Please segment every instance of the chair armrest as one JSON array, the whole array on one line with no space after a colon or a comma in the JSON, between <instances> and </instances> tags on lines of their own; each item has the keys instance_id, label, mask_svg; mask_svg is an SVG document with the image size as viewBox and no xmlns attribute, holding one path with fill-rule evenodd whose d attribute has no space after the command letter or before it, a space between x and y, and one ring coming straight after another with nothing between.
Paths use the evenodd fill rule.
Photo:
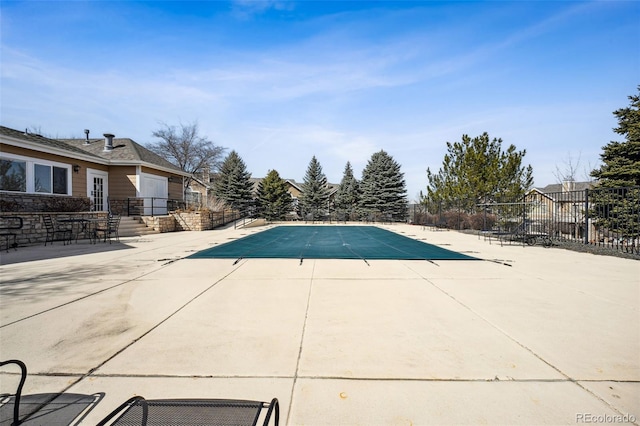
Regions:
<instances>
[{"instance_id":1,"label":"chair armrest","mask_svg":"<svg viewBox=\"0 0 640 426\"><path fill-rule=\"evenodd\" d=\"M19 418L19 412L20 400L22 392L23 387L26 380L27 374L27 369L26 365L22 361L14 359L0 362L0 367L9 364L15 364L19 366L21 370L21 378L15 394L14 415L14 424L18 425L20 423Z\"/></svg>"}]
</instances>

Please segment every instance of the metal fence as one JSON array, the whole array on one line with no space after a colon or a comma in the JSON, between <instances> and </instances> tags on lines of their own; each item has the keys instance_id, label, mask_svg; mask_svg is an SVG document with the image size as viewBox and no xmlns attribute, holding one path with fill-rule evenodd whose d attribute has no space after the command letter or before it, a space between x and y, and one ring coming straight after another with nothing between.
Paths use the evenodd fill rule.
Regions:
<instances>
[{"instance_id":1,"label":"metal fence","mask_svg":"<svg viewBox=\"0 0 640 426\"><path fill-rule=\"evenodd\" d=\"M156 197L135 197L135 198L126 198L126 205L124 206L127 216L153 216L166 215L169 211L173 211L180 208L185 208L185 202L173 199Z\"/></svg>"},{"instance_id":2,"label":"metal fence","mask_svg":"<svg viewBox=\"0 0 640 426\"><path fill-rule=\"evenodd\" d=\"M413 207L413 223L452 229L471 229L509 236L513 236L515 240L526 241L527 237L543 237L554 242L565 242L595 246L635 254L640 254L640 186L633 187L605 188L544 193L533 190L522 199L496 203L476 204L471 208L466 200L453 201L445 205L441 203Z\"/></svg>"},{"instance_id":3,"label":"metal fence","mask_svg":"<svg viewBox=\"0 0 640 426\"><path fill-rule=\"evenodd\" d=\"M619 188L602 188L578 191L568 191L548 193L532 192L525 197L525 214L533 231L545 232L552 240L575 242L614 249L622 252L638 254L640 246L640 187L621 187Z\"/></svg>"}]
</instances>

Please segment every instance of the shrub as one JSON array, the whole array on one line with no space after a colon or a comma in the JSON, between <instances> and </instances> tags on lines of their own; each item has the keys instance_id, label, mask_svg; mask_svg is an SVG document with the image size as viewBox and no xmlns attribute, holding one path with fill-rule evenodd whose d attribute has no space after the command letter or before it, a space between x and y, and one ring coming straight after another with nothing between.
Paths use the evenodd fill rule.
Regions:
<instances>
[{"instance_id":1,"label":"shrub","mask_svg":"<svg viewBox=\"0 0 640 426\"><path fill-rule=\"evenodd\" d=\"M59 212L77 212L90 211L92 204L89 198L81 197L69 197L71 198L63 197L52 197L44 200L42 204L42 211Z\"/></svg>"}]
</instances>

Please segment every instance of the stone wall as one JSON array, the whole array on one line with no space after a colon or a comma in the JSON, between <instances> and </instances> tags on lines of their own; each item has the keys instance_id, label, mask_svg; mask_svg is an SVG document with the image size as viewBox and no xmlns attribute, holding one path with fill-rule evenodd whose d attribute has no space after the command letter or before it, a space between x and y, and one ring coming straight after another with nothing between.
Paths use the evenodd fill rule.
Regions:
<instances>
[{"instance_id":1,"label":"stone wall","mask_svg":"<svg viewBox=\"0 0 640 426\"><path fill-rule=\"evenodd\" d=\"M160 232L160 233L173 232L178 230L177 225L176 219L171 215L167 216L144 216L140 218L145 224L148 227Z\"/></svg>"},{"instance_id":2,"label":"stone wall","mask_svg":"<svg viewBox=\"0 0 640 426\"><path fill-rule=\"evenodd\" d=\"M109 199L109 207L111 211L111 213L115 215L128 216L128 207L127 200L125 199Z\"/></svg>"},{"instance_id":3,"label":"stone wall","mask_svg":"<svg viewBox=\"0 0 640 426\"><path fill-rule=\"evenodd\" d=\"M213 229L213 226L211 216L208 212L174 212L170 214L175 218L176 226L176 230L181 231L200 231Z\"/></svg>"},{"instance_id":4,"label":"stone wall","mask_svg":"<svg viewBox=\"0 0 640 426\"><path fill-rule=\"evenodd\" d=\"M23 222L22 229L8 231L17 235L16 240L19 246L40 244L45 242L47 233L42 217L45 214L50 214L56 220L75 218L106 218L108 213L98 212L47 212L37 213L15 212L2 212L0 215L0 223L5 223L5 217L17 216L22 218ZM4 248L4 236L1 240Z\"/></svg>"}]
</instances>

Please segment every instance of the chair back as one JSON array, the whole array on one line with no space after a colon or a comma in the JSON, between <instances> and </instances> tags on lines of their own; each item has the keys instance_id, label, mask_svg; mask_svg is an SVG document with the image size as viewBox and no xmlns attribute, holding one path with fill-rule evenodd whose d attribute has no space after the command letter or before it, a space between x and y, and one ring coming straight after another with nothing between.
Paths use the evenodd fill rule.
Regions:
<instances>
[{"instance_id":1,"label":"chair back","mask_svg":"<svg viewBox=\"0 0 640 426\"><path fill-rule=\"evenodd\" d=\"M108 216L108 232L117 232L120 224L121 216L119 215Z\"/></svg>"},{"instance_id":2,"label":"chair back","mask_svg":"<svg viewBox=\"0 0 640 426\"><path fill-rule=\"evenodd\" d=\"M55 228L53 220L51 216L51 215L46 214L48 215L43 215L43 221L47 230L52 230Z\"/></svg>"}]
</instances>

